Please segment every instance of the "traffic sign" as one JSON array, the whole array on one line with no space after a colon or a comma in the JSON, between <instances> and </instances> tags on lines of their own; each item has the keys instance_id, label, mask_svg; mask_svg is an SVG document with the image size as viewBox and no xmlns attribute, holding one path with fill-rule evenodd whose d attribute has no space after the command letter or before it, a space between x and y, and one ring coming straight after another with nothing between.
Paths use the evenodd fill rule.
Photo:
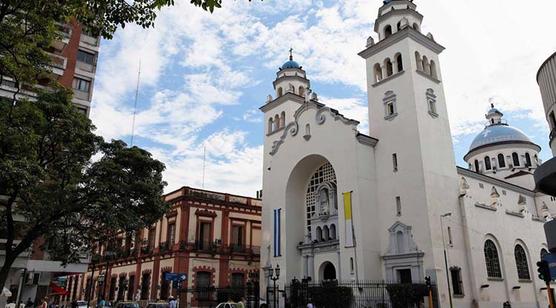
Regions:
<instances>
[{"instance_id":1,"label":"traffic sign","mask_svg":"<svg viewBox=\"0 0 556 308\"><path fill-rule=\"evenodd\" d=\"M551 280L552 280L556 279L556 254L552 253L547 253L549 254L545 254L542 259L548 263L548 266L550 274Z\"/></svg>"},{"instance_id":2,"label":"traffic sign","mask_svg":"<svg viewBox=\"0 0 556 308\"><path fill-rule=\"evenodd\" d=\"M187 274L183 273L177 273L165 272L164 275L164 280L171 281L185 281L187 278Z\"/></svg>"}]
</instances>

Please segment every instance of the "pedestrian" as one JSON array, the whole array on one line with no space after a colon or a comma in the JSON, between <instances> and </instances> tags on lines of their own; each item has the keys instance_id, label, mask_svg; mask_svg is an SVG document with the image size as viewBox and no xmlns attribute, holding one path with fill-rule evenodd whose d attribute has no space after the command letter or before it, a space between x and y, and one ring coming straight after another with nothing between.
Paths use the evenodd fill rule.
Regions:
<instances>
[{"instance_id":1,"label":"pedestrian","mask_svg":"<svg viewBox=\"0 0 556 308\"><path fill-rule=\"evenodd\" d=\"M314 308L314 304L313 306L312 301L310 298L309 301L307 305L307 308Z\"/></svg>"},{"instance_id":2,"label":"pedestrian","mask_svg":"<svg viewBox=\"0 0 556 308\"><path fill-rule=\"evenodd\" d=\"M140 289L139 291L138 289L135 295L135 301L140 301L141 297Z\"/></svg>"},{"instance_id":3,"label":"pedestrian","mask_svg":"<svg viewBox=\"0 0 556 308\"><path fill-rule=\"evenodd\" d=\"M78 306L77 301L75 298L71 303L71 308L77 308Z\"/></svg>"},{"instance_id":4,"label":"pedestrian","mask_svg":"<svg viewBox=\"0 0 556 308\"><path fill-rule=\"evenodd\" d=\"M101 298L99 302L98 301L97 306L98 308L102 308L104 307L106 303L104 299L105 298Z\"/></svg>"},{"instance_id":5,"label":"pedestrian","mask_svg":"<svg viewBox=\"0 0 556 308\"><path fill-rule=\"evenodd\" d=\"M175 300L173 296L170 296L169 299L169 308L177 308L177 303L176 298Z\"/></svg>"},{"instance_id":6,"label":"pedestrian","mask_svg":"<svg viewBox=\"0 0 556 308\"><path fill-rule=\"evenodd\" d=\"M29 297L26 302L25 304L25 308L32 308L34 304L30 297Z\"/></svg>"},{"instance_id":7,"label":"pedestrian","mask_svg":"<svg viewBox=\"0 0 556 308\"><path fill-rule=\"evenodd\" d=\"M240 300L237 304L237 306L236 304L237 308L245 308L246 306L246 301L244 297L242 296L241 295Z\"/></svg>"},{"instance_id":8,"label":"pedestrian","mask_svg":"<svg viewBox=\"0 0 556 308\"><path fill-rule=\"evenodd\" d=\"M48 297L44 297L39 307L40 308L48 308Z\"/></svg>"}]
</instances>

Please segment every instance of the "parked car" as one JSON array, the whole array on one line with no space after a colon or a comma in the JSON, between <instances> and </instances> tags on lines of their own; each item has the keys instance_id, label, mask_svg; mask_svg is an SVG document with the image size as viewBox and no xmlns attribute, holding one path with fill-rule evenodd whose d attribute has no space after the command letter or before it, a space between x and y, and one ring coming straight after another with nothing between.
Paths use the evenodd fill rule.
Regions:
<instances>
[{"instance_id":1,"label":"parked car","mask_svg":"<svg viewBox=\"0 0 556 308\"><path fill-rule=\"evenodd\" d=\"M239 308L239 305L235 303L230 303L226 302L228 303L221 303L216 306L216 308Z\"/></svg>"},{"instance_id":2,"label":"parked car","mask_svg":"<svg viewBox=\"0 0 556 308\"><path fill-rule=\"evenodd\" d=\"M77 308L86 308L88 307L87 302L88 301L76 301L77 305Z\"/></svg>"},{"instance_id":3,"label":"parked car","mask_svg":"<svg viewBox=\"0 0 556 308\"><path fill-rule=\"evenodd\" d=\"M138 302L132 301L120 301L119 303L118 301L114 307L115 308L140 308L140 306Z\"/></svg>"},{"instance_id":4,"label":"parked car","mask_svg":"<svg viewBox=\"0 0 556 308\"><path fill-rule=\"evenodd\" d=\"M146 308L169 308L169 303L165 302L148 302Z\"/></svg>"}]
</instances>

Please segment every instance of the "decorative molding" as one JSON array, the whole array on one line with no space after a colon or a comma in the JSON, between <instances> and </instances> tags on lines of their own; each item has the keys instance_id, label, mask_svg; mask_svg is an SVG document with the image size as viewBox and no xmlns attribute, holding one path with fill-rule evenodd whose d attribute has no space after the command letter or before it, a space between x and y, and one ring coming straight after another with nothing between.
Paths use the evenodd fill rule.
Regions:
<instances>
[{"instance_id":1,"label":"decorative molding","mask_svg":"<svg viewBox=\"0 0 556 308\"><path fill-rule=\"evenodd\" d=\"M507 210L504 212L509 215L514 216L521 218L524 218L525 217L523 213L522 212L518 212Z\"/></svg>"},{"instance_id":2,"label":"decorative molding","mask_svg":"<svg viewBox=\"0 0 556 308\"><path fill-rule=\"evenodd\" d=\"M359 143L373 147L375 147L379 140L377 139L361 133L359 133L356 135L356 139L357 139Z\"/></svg>"},{"instance_id":3,"label":"decorative molding","mask_svg":"<svg viewBox=\"0 0 556 308\"><path fill-rule=\"evenodd\" d=\"M358 53L359 56L366 59L392 46L406 38L411 38L422 45L426 47L432 51L438 54L442 52L445 48L444 47L420 32L410 27L404 29L393 34L386 39L384 39Z\"/></svg>"},{"instance_id":4,"label":"decorative molding","mask_svg":"<svg viewBox=\"0 0 556 308\"><path fill-rule=\"evenodd\" d=\"M198 209L195 211L195 215L197 216L212 217L217 217L217 213L215 211L211 211L204 209Z\"/></svg>"},{"instance_id":5,"label":"decorative molding","mask_svg":"<svg viewBox=\"0 0 556 308\"><path fill-rule=\"evenodd\" d=\"M518 193L531 197L535 197L535 192L525 188L505 181L482 174L457 166L457 170L458 174L479 180L479 181L499 186Z\"/></svg>"},{"instance_id":6,"label":"decorative molding","mask_svg":"<svg viewBox=\"0 0 556 308\"><path fill-rule=\"evenodd\" d=\"M442 83L441 82L441 81L428 74L421 70L416 70L417 74L422 76L438 84Z\"/></svg>"},{"instance_id":7,"label":"decorative molding","mask_svg":"<svg viewBox=\"0 0 556 308\"><path fill-rule=\"evenodd\" d=\"M497 211L497 208L492 206L487 205L482 203L477 202L473 205L475 205L475 207L481 208L492 211Z\"/></svg>"},{"instance_id":8,"label":"decorative molding","mask_svg":"<svg viewBox=\"0 0 556 308\"><path fill-rule=\"evenodd\" d=\"M404 70L399 72L398 72L394 74L384 78L381 80L373 84L372 83L372 87L376 87L386 82L396 78L402 75L406 71Z\"/></svg>"}]
</instances>

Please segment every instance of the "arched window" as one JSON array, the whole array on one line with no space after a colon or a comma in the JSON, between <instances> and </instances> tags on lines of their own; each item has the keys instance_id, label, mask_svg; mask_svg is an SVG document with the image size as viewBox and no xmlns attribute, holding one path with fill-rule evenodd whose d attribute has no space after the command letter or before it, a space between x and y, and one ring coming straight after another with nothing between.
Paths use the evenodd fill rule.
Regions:
<instances>
[{"instance_id":1,"label":"arched window","mask_svg":"<svg viewBox=\"0 0 556 308\"><path fill-rule=\"evenodd\" d=\"M330 235L328 226L324 226L322 234L323 240L326 241L330 240Z\"/></svg>"},{"instance_id":2,"label":"arched window","mask_svg":"<svg viewBox=\"0 0 556 308\"><path fill-rule=\"evenodd\" d=\"M268 133L272 133L274 128L273 118L271 118L273 117L269 118L268 123Z\"/></svg>"},{"instance_id":3,"label":"arched window","mask_svg":"<svg viewBox=\"0 0 556 308\"><path fill-rule=\"evenodd\" d=\"M416 51L415 53L415 57L417 66L417 70L422 71L423 71L422 59L419 53L419 52Z\"/></svg>"},{"instance_id":4,"label":"arched window","mask_svg":"<svg viewBox=\"0 0 556 308\"><path fill-rule=\"evenodd\" d=\"M320 192L326 188L328 192L328 202L334 204L334 208L337 203L336 197L336 178L334 170L331 164L327 162L315 170L312 176L308 180L305 198L305 209L306 225L308 232L313 236L318 234L312 231L314 231L316 227L311 225L314 223L313 218L320 216L320 200L321 202ZM333 208L332 206L328 206L328 208ZM311 238L315 240L315 237ZM322 228L321 233L322 235Z\"/></svg>"},{"instance_id":5,"label":"arched window","mask_svg":"<svg viewBox=\"0 0 556 308\"><path fill-rule=\"evenodd\" d=\"M418 31L420 31L419 26L417 23L414 23L413 26L414 29Z\"/></svg>"},{"instance_id":6,"label":"arched window","mask_svg":"<svg viewBox=\"0 0 556 308\"><path fill-rule=\"evenodd\" d=\"M385 26L384 31L384 38L386 38L390 36L391 34L392 36L392 27L390 25L386 25L388 26Z\"/></svg>"},{"instance_id":7,"label":"arched window","mask_svg":"<svg viewBox=\"0 0 556 308\"><path fill-rule=\"evenodd\" d=\"M316 232L316 238L318 241L322 241L323 239L322 231L321 227L317 227Z\"/></svg>"},{"instance_id":8,"label":"arched window","mask_svg":"<svg viewBox=\"0 0 556 308\"><path fill-rule=\"evenodd\" d=\"M277 90L277 94L278 96L282 96L283 94L283 90L280 86Z\"/></svg>"},{"instance_id":9,"label":"arched window","mask_svg":"<svg viewBox=\"0 0 556 308\"><path fill-rule=\"evenodd\" d=\"M280 123L280 119L279 115L275 115L274 121L275 127L275 129L277 129L281 128Z\"/></svg>"},{"instance_id":10,"label":"arched window","mask_svg":"<svg viewBox=\"0 0 556 308\"><path fill-rule=\"evenodd\" d=\"M404 237L404 235L402 231L398 231L396 234L396 235L397 253L401 254L401 253L405 252Z\"/></svg>"},{"instance_id":11,"label":"arched window","mask_svg":"<svg viewBox=\"0 0 556 308\"><path fill-rule=\"evenodd\" d=\"M423 56L422 61L423 71L428 75L430 75L430 64L428 58L425 56Z\"/></svg>"},{"instance_id":12,"label":"arched window","mask_svg":"<svg viewBox=\"0 0 556 308\"><path fill-rule=\"evenodd\" d=\"M438 78L437 76L436 65L434 61L432 59L430 62L430 73L432 77L436 79Z\"/></svg>"},{"instance_id":13,"label":"arched window","mask_svg":"<svg viewBox=\"0 0 556 308\"><path fill-rule=\"evenodd\" d=\"M404 70L403 67L403 63L401 54L397 54L395 58L397 66L397 72L400 72Z\"/></svg>"},{"instance_id":14,"label":"arched window","mask_svg":"<svg viewBox=\"0 0 556 308\"><path fill-rule=\"evenodd\" d=\"M548 251L546 249L542 248L540 254L540 255L541 260L544 258L544 256L548 254Z\"/></svg>"},{"instance_id":15,"label":"arched window","mask_svg":"<svg viewBox=\"0 0 556 308\"><path fill-rule=\"evenodd\" d=\"M390 59L391 58L387 58L384 62L384 64L386 68L386 75L387 77L393 75L393 65Z\"/></svg>"},{"instance_id":16,"label":"arched window","mask_svg":"<svg viewBox=\"0 0 556 308\"><path fill-rule=\"evenodd\" d=\"M535 153L534 158L534 160L537 166L538 166L539 162L538 157Z\"/></svg>"},{"instance_id":17,"label":"arched window","mask_svg":"<svg viewBox=\"0 0 556 308\"><path fill-rule=\"evenodd\" d=\"M490 170L492 169L491 166L491 161L489 156L485 156L484 160L485 164L485 168L486 170Z\"/></svg>"},{"instance_id":18,"label":"arched window","mask_svg":"<svg viewBox=\"0 0 556 308\"><path fill-rule=\"evenodd\" d=\"M517 244L514 249L514 253L516 264L519 279L528 280L530 280L530 276L527 258L524 248L521 245Z\"/></svg>"},{"instance_id":19,"label":"arched window","mask_svg":"<svg viewBox=\"0 0 556 308\"><path fill-rule=\"evenodd\" d=\"M512 152L512 156L513 164L514 166L518 166L520 165L519 158L518 154L514 152L513 154Z\"/></svg>"},{"instance_id":20,"label":"arched window","mask_svg":"<svg viewBox=\"0 0 556 308\"><path fill-rule=\"evenodd\" d=\"M480 172L479 161L477 160L474 161L475 168L475 172Z\"/></svg>"},{"instance_id":21,"label":"arched window","mask_svg":"<svg viewBox=\"0 0 556 308\"><path fill-rule=\"evenodd\" d=\"M282 111L280 119L280 127L285 127L285 113L286 112Z\"/></svg>"},{"instance_id":22,"label":"arched window","mask_svg":"<svg viewBox=\"0 0 556 308\"><path fill-rule=\"evenodd\" d=\"M401 29L401 21L397 23L397 31L400 31Z\"/></svg>"},{"instance_id":23,"label":"arched window","mask_svg":"<svg viewBox=\"0 0 556 308\"><path fill-rule=\"evenodd\" d=\"M504 168L506 167L505 162L505 158L503 154L498 154L497 158L498 160L498 164L499 168Z\"/></svg>"},{"instance_id":24,"label":"arched window","mask_svg":"<svg viewBox=\"0 0 556 308\"><path fill-rule=\"evenodd\" d=\"M335 224L331 224L330 229L330 238L331 240L335 240L337 237L336 231L336 227Z\"/></svg>"},{"instance_id":25,"label":"arched window","mask_svg":"<svg viewBox=\"0 0 556 308\"><path fill-rule=\"evenodd\" d=\"M299 95L304 97L305 95L305 90L302 85L301 87L300 85L299 90Z\"/></svg>"},{"instance_id":26,"label":"arched window","mask_svg":"<svg viewBox=\"0 0 556 308\"><path fill-rule=\"evenodd\" d=\"M486 240L484 245L484 249L485 261L487 270L487 274L489 278L502 278L499 258L496 246L492 240Z\"/></svg>"},{"instance_id":27,"label":"arched window","mask_svg":"<svg viewBox=\"0 0 556 308\"><path fill-rule=\"evenodd\" d=\"M375 78L375 82L381 81L383 79L382 70L382 69L379 63L375 64L374 69Z\"/></svg>"},{"instance_id":28,"label":"arched window","mask_svg":"<svg viewBox=\"0 0 556 308\"><path fill-rule=\"evenodd\" d=\"M529 153L525 153L526 165L528 167L532 166L531 158Z\"/></svg>"}]
</instances>

